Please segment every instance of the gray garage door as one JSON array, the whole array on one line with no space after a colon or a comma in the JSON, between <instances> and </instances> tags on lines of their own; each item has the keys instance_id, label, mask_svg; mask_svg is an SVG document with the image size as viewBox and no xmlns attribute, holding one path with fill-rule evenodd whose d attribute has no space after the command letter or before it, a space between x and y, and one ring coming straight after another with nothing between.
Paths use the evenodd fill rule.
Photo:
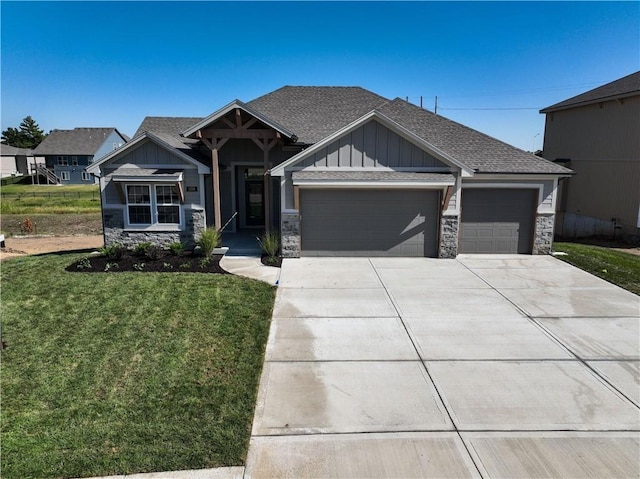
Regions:
<instances>
[{"instance_id":1,"label":"gray garage door","mask_svg":"<svg viewBox=\"0 0 640 479\"><path fill-rule=\"evenodd\" d=\"M338 190L300 189L301 227L301 255L306 256L420 256L436 257L437 253L437 236L440 192L423 190Z\"/></svg>"},{"instance_id":2,"label":"gray garage door","mask_svg":"<svg viewBox=\"0 0 640 479\"><path fill-rule=\"evenodd\" d=\"M462 211L459 250L460 253L532 253L532 240L537 194L537 190L531 189L462 189Z\"/></svg>"}]
</instances>

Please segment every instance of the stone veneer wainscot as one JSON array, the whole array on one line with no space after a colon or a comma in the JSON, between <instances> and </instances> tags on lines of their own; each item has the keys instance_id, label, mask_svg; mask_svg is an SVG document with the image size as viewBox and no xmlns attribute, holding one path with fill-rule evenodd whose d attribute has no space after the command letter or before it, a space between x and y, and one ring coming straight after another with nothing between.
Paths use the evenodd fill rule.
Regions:
<instances>
[{"instance_id":1,"label":"stone veneer wainscot","mask_svg":"<svg viewBox=\"0 0 640 479\"><path fill-rule=\"evenodd\" d=\"M141 243L149 242L163 246L167 246L172 243L177 242L181 242L186 248L190 248L194 247L202 232L205 228L205 213L203 209L187 209L183 211L185 218L185 228L180 231L134 230L124 229L124 210L120 209L103 209L104 237L105 245L120 244L127 248L132 248Z\"/></svg>"}]
</instances>

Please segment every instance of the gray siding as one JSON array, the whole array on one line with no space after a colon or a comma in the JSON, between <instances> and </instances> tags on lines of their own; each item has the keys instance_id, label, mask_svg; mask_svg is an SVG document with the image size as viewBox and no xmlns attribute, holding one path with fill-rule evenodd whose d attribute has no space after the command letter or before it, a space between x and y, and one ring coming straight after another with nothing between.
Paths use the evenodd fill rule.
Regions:
<instances>
[{"instance_id":1,"label":"gray siding","mask_svg":"<svg viewBox=\"0 0 640 479\"><path fill-rule=\"evenodd\" d=\"M383 167L390 168L449 168L444 164L418 147L374 120L372 120L348 134L330 144L305 160L297 166L310 167L340 167L363 168Z\"/></svg>"},{"instance_id":2,"label":"gray siding","mask_svg":"<svg viewBox=\"0 0 640 479\"><path fill-rule=\"evenodd\" d=\"M133 164L142 167L145 165L169 165L182 164L183 161L168 151L152 142L147 141L129 151L121 157L111 162L112 165L118 165Z\"/></svg>"}]
</instances>

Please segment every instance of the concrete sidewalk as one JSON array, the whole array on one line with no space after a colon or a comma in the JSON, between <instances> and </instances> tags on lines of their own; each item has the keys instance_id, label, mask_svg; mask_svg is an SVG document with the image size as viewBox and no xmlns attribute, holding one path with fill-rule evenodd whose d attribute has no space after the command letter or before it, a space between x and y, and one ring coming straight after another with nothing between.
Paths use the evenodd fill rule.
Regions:
<instances>
[{"instance_id":1,"label":"concrete sidewalk","mask_svg":"<svg viewBox=\"0 0 640 479\"><path fill-rule=\"evenodd\" d=\"M640 298L549 256L473 256L451 260L374 258L311 258L284 260L259 392L245 478L468 477L640 477Z\"/></svg>"}]
</instances>

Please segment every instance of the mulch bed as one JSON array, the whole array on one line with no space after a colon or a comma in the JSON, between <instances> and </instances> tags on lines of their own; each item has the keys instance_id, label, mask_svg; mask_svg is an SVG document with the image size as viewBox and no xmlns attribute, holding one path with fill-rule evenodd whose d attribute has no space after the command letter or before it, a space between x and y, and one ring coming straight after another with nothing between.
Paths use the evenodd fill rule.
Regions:
<instances>
[{"instance_id":1,"label":"mulch bed","mask_svg":"<svg viewBox=\"0 0 640 479\"><path fill-rule=\"evenodd\" d=\"M103 256L89 256L73 263L65 269L69 272L81 272L85 273L98 272L163 272L168 273L173 272L178 273L182 272L199 273L230 274L219 266L222 255L212 255L208 261L202 256L187 252L177 255L167 251L162 251L156 259L151 259L147 257L134 254L133 252L126 251L119 260L109 259Z\"/></svg>"},{"instance_id":2,"label":"mulch bed","mask_svg":"<svg viewBox=\"0 0 640 479\"><path fill-rule=\"evenodd\" d=\"M261 263L266 266L270 266L280 268L282 263L282 258L280 257L273 257L271 258L267 255L262 253L261 258Z\"/></svg>"}]
</instances>

